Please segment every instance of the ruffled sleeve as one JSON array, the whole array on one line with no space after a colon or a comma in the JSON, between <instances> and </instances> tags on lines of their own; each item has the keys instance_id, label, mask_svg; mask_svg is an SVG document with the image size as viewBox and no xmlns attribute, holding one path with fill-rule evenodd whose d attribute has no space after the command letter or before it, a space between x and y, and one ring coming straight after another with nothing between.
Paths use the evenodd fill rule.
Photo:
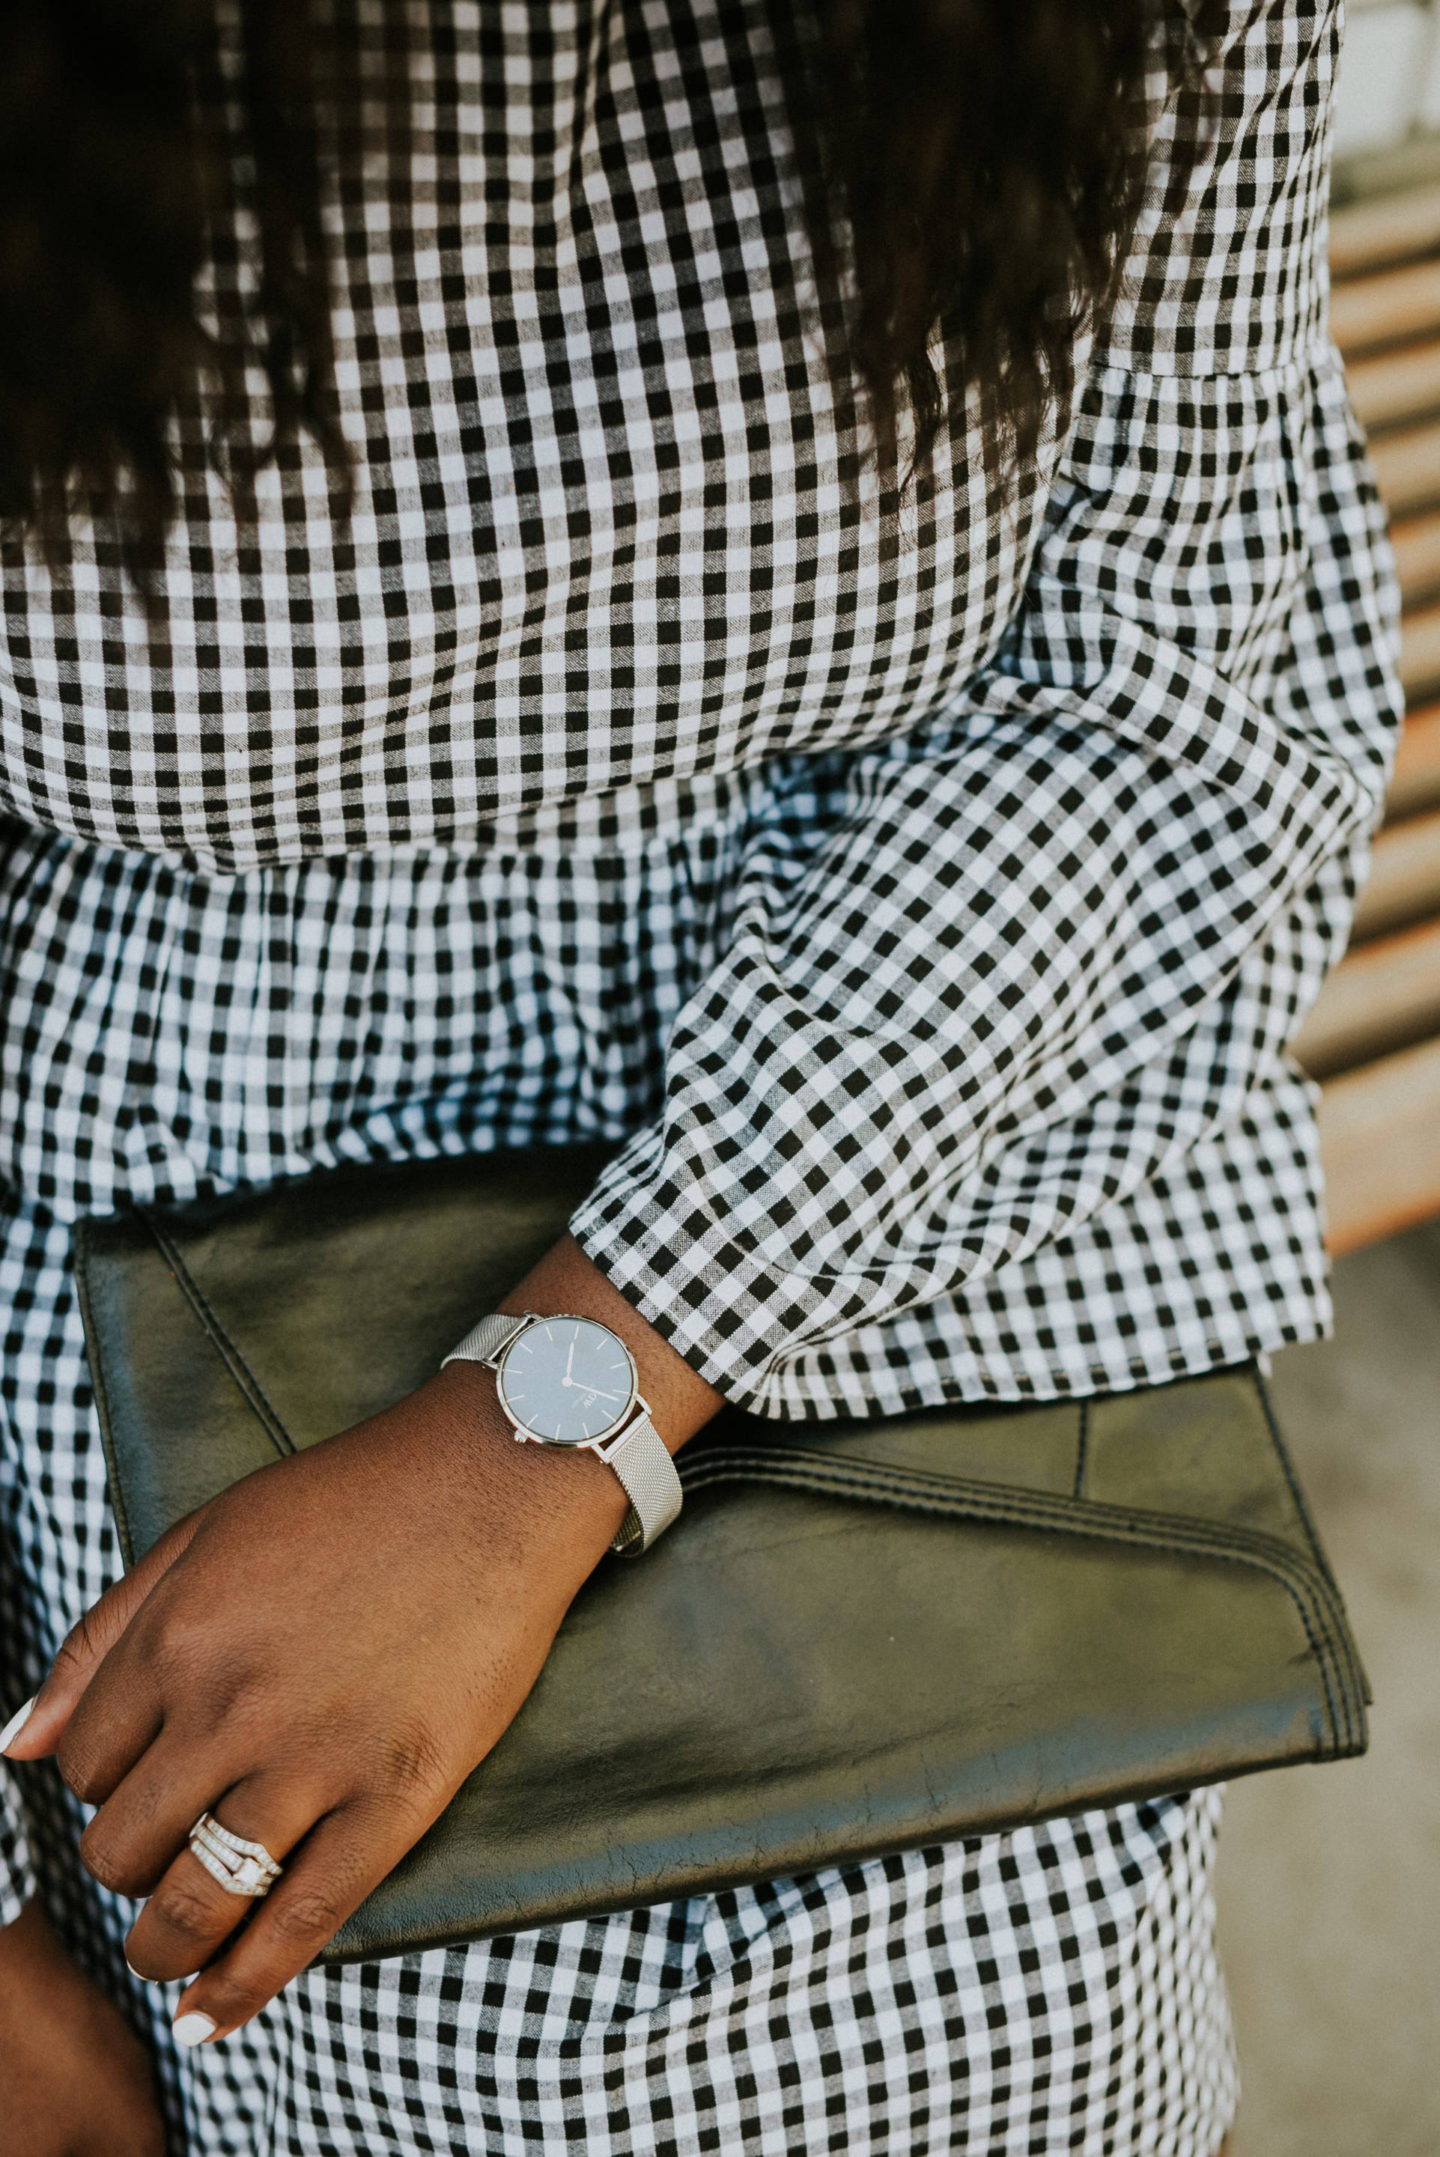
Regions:
<instances>
[{"instance_id":1,"label":"ruffled sleeve","mask_svg":"<svg viewBox=\"0 0 1440 2157\"><path fill-rule=\"evenodd\" d=\"M1150 184L1120 307L1087 364L1021 608L993 662L936 721L850 760L816 792L803 840L757 828L726 953L680 1014L669 1045L664 1112L613 1164L572 1224L589 1256L722 1394L762 1412L839 1413L824 1384L826 1347L977 1282L1076 1229L1206 1138L1275 1067L1346 934L1355 877L1380 802L1400 704L1393 669L1394 603L1380 515L1325 324L1326 129L1336 45L1336 7L1277 0L1237 15L1210 55L1204 96L1157 75Z\"/></svg>"}]
</instances>

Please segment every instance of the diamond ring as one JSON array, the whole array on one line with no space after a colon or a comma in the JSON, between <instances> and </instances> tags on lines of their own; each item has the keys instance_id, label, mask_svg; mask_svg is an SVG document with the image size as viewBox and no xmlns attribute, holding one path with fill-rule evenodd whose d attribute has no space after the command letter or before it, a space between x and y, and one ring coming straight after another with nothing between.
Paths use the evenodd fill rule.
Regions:
<instances>
[{"instance_id":1,"label":"diamond ring","mask_svg":"<svg viewBox=\"0 0 1440 2157\"><path fill-rule=\"evenodd\" d=\"M225 1828L208 1812L203 1812L190 1831L188 1841L192 1853L216 1881L229 1893L252 1899L264 1898L281 1874L282 1868L262 1843L239 1837Z\"/></svg>"}]
</instances>

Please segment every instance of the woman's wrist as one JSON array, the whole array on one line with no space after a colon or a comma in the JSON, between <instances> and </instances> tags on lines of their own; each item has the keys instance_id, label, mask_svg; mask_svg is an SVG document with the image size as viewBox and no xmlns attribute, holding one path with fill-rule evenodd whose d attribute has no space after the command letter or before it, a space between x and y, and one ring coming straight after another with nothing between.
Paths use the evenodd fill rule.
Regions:
<instances>
[{"instance_id":1,"label":"woman's wrist","mask_svg":"<svg viewBox=\"0 0 1440 2157\"><path fill-rule=\"evenodd\" d=\"M462 1479L489 1516L497 1506L524 1523L527 1541L572 1594L608 1549L624 1521L630 1503L615 1471L588 1449L519 1445L499 1403L495 1374L486 1364L453 1361L421 1391L432 1421L432 1444L454 1444ZM595 1319L622 1337L634 1360L640 1392L662 1441L673 1454L718 1410L720 1399L642 1318L568 1236L560 1240L499 1305L501 1314L568 1312Z\"/></svg>"},{"instance_id":2,"label":"woman's wrist","mask_svg":"<svg viewBox=\"0 0 1440 2157\"><path fill-rule=\"evenodd\" d=\"M508 1533L523 1540L526 1553L573 1574L571 1592L581 1584L608 1549L625 1518L629 1500L613 1471L590 1451L519 1444L500 1407L494 1371L477 1363L455 1362L447 1366L424 1390L444 1418L461 1482L490 1527L499 1508Z\"/></svg>"},{"instance_id":3,"label":"woman's wrist","mask_svg":"<svg viewBox=\"0 0 1440 2157\"><path fill-rule=\"evenodd\" d=\"M526 1540L573 1593L609 1548L625 1519L629 1501L613 1469L587 1449L519 1445L499 1403L495 1373L482 1363L452 1361L422 1392L435 1417L434 1442L455 1444L461 1480L468 1479L476 1502L492 1516L497 1502L516 1523L525 1522ZM562 1239L498 1307L505 1314L569 1312L596 1319L621 1336L635 1361L639 1387L661 1439L673 1454L716 1412L721 1400L634 1310L569 1237Z\"/></svg>"},{"instance_id":4,"label":"woman's wrist","mask_svg":"<svg viewBox=\"0 0 1440 2157\"><path fill-rule=\"evenodd\" d=\"M498 1306L501 1312L517 1316L530 1309L546 1314L564 1311L595 1319L615 1332L627 1346L636 1366L640 1392L649 1405L656 1431L673 1455L720 1410L723 1400L618 1291L569 1234L562 1238Z\"/></svg>"}]
</instances>

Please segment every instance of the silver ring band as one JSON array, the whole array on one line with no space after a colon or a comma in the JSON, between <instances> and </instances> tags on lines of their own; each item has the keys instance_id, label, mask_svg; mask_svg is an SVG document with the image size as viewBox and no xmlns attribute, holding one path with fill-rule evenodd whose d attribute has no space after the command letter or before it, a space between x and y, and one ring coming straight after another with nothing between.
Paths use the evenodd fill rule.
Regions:
<instances>
[{"instance_id":1,"label":"silver ring band","mask_svg":"<svg viewBox=\"0 0 1440 2157\"><path fill-rule=\"evenodd\" d=\"M208 1811L203 1812L190 1831L188 1841L191 1852L216 1882L229 1893L252 1899L263 1898L279 1878L283 1869L262 1843L242 1838L225 1829Z\"/></svg>"}]
</instances>

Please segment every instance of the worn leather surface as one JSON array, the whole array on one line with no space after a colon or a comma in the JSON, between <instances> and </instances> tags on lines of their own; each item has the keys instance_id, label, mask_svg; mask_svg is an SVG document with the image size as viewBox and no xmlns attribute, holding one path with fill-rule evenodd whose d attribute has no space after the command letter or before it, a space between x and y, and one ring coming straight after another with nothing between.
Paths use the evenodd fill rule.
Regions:
<instances>
[{"instance_id":1,"label":"worn leather surface","mask_svg":"<svg viewBox=\"0 0 1440 2157\"><path fill-rule=\"evenodd\" d=\"M723 1416L680 1456L688 1497L680 1523L640 1562L604 1564L573 1607L535 1690L511 1729L435 1826L339 1933L329 1959L370 1958L769 1877L1295 1761L1343 1757L1365 1747L1365 1686L1340 1599L1313 1533L1257 1374L1247 1369L1083 1404L932 1412L894 1421L794 1426ZM80 1288L116 1507L128 1563L193 1506L291 1448L311 1444L400 1398L557 1236L604 1155L583 1148L338 1173L172 1212L85 1223L80 1236Z\"/></svg>"}]
</instances>

